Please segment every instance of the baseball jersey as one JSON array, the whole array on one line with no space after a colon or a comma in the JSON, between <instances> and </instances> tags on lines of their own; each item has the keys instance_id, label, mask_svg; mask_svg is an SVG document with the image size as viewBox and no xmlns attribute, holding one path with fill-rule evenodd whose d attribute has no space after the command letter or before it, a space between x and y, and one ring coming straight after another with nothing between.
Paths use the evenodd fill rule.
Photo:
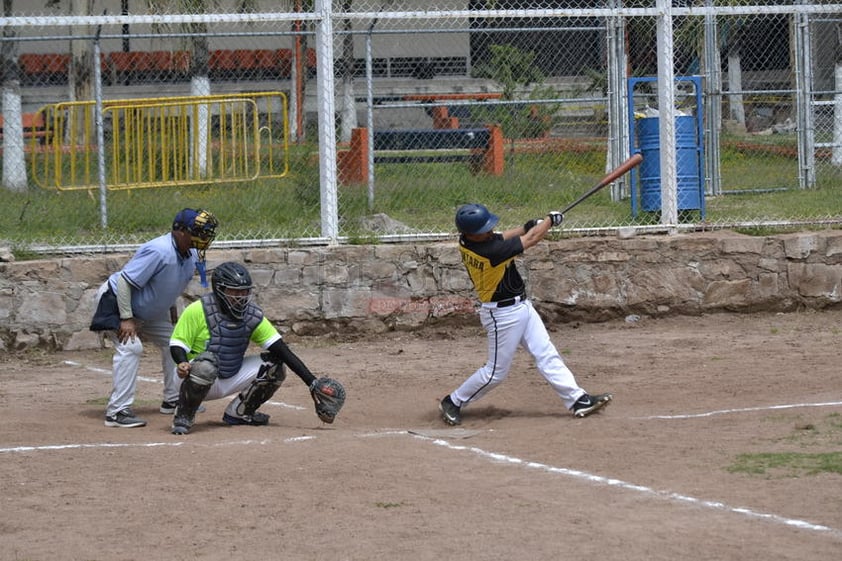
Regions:
<instances>
[{"instance_id":1,"label":"baseball jersey","mask_svg":"<svg viewBox=\"0 0 842 561\"><path fill-rule=\"evenodd\" d=\"M198 354L206 350L210 338L210 334L201 300L196 300L186 307L175 326L170 341L170 346L178 346L186 350L188 359L192 359ZM276 341L282 338L277 330L265 316L251 334L250 341L266 349Z\"/></svg>"},{"instance_id":2,"label":"baseball jersey","mask_svg":"<svg viewBox=\"0 0 842 561\"><path fill-rule=\"evenodd\" d=\"M122 270L111 275L108 280L112 290L116 293L118 276L122 275L132 288L132 312L134 317L143 320L155 320L169 317L169 310L184 291L192 278L198 261L198 255L195 249L190 249L188 257L181 257L171 233L166 233L142 245Z\"/></svg>"},{"instance_id":3,"label":"baseball jersey","mask_svg":"<svg viewBox=\"0 0 842 561\"><path fill-rule=\"evenodd\" d=\"M504 240L502 233L494 233L490 239L479 242L471 241L460 235L459 245L462 261L465 266L481 302L495 302L523 295L525 288L523 280L515 265L514 258L523 253L524 249L520 237L516 236Z\"/></svg>"}]
</instances>

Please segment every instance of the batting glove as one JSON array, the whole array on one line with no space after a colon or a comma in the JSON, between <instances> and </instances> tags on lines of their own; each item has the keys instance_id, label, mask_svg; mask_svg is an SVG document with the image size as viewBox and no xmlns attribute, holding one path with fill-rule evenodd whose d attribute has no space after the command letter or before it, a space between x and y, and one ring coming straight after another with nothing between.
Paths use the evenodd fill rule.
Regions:
<instances>
[{"instance_id":1,"label":"batting glove","mask_svg":"<svg viewBox=\"0 0 842 561\"><path fill-rule=\"evenodd\" d=\"M548 214L548 216L552 222L552 226L560 226L563 221L563 214L557 211L553 211Z\"/></svg>"}]
</instances>

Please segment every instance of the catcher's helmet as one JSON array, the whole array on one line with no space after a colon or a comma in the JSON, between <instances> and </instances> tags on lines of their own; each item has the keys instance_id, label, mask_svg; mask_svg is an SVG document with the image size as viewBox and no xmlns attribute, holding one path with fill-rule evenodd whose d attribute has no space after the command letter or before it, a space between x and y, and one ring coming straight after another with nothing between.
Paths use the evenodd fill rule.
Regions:
<instances>
[{"instance_id":1,"label":"catcher's helmet","mask_svg":"<svg viewBox=\"0 0 842 561\"><path fill-rule=\"evenodd\" d=\"M456 213L455 223L458 230L464 234L482 234L491 231L499 221L499 217L490 212L484 205L478 204L467 204L460 206Z\"/></svg>"},{"instance_id":2,"label":"catcher's helmet","mask_svg":"<svg viewBox=\"0 0 842 561\"><path fill-rule=\"evenodd\" d=\"M180 211L176 216L171 229L185 231L189 233L191 237L191 246L202 252L206 250L215 237L216 233L215 231L218 224L216 217L210 212L205 210L185 208Z\"/></svg>"},{"instance_id":3,"label":"catcher's helmet","mask_svg":"<svg viewBox=\"0 0 842 561\"><path fill-rule=\"evenodd\" d=\"M252 290L253 286L250 274L244 266L235 262L224 262L214 269L211 280L212 290L223 312L236 319L242 319L245 309L253 300ZM225 289L237 290L237 294L228 294Z\"/></svg>"}]
</instances>

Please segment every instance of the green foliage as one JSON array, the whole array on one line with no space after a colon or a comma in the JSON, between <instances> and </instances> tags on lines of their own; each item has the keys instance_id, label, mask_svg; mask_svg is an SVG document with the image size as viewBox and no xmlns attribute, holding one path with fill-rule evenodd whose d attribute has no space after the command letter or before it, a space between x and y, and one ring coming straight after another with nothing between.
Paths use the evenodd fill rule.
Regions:
<instances>
[{"instance_id":1,"label":"green foliage","mask_svg":"<svg viewBox=\"0 0 842 561\"><path fill-rule=\"evenodd\" d=\"M472 70L475 77L492 79L502 86L502 98L506 100L516 99L517 89L536 83L541 84L546 78L535 63L536 56L534 52L525 52L510 45L491 45L489 49L492 56L489 62L479 64Z\"/></svg>"},{"instance_id":2,"label":"green foliage","mask_svg":"<svg viewBox=\"0 0 842 561\"><path fill-rule=\"evenodd\" d=\"M474 109L474 119L479 122L496 124L501 127L506 138L513 139L543 137L558 120L554 117L561 105L552 103L547 104L542 101L558 98L558 93L551 87L543 85L545 77L535 63L535 52L525 52L510 45L493 45L489 48L492 54L490 62L478 64L473 71L475 76L493 80L500 86L503 100L510 101L521 99L521 91L530 90L525 99L535 103L506 104Z\"/></svg>"}]
</instances>

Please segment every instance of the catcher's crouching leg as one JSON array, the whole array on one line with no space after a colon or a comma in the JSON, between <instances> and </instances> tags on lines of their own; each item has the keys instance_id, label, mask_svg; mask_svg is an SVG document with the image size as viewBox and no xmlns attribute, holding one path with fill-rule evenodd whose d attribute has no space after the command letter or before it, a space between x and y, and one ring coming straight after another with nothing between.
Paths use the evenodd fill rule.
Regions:
<instances>
[{"instance_id":1,"label":"catcher's crouching leg","mask_svg":"<svg viewBox=\"0 0 842 561\"><path fill-rule=\"evenodd\" d=\"M283 364L264 363L260 367L257 375L247 389L242 392L229 403L223 416L223 421L230 425L264 425L268 424L270 416L256 410L271 398L284 381L286 374Z\"/></svg>"},{"instance_id":2,"label":"catcher's crouching leg","mask_svg":"<svg viewBox=\"0 0 842 561\"><path fill-rule=\"evenodd\" d=\"M172 433L178 435L188 434L193 424L195 415L201 403L207 395L218 374L216 358L212 353L201 353L192 361L190 375L182 381L179 393L179 402L173 418Z\"/></svg>"}]
</instances>

